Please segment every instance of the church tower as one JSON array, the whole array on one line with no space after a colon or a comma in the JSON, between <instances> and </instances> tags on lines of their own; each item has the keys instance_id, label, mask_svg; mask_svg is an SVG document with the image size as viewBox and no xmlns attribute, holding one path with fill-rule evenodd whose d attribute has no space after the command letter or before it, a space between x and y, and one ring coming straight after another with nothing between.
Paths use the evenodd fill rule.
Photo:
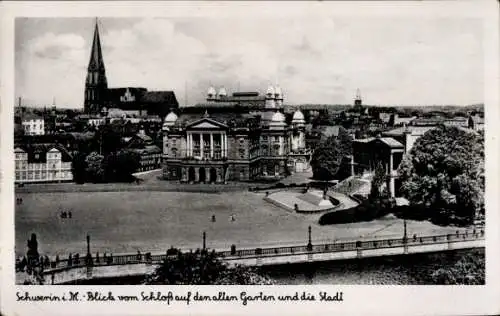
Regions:
<instances>
[{"instance_id":1,"label":"church tower","mask_svg":"<svg viewBox=\"0 0 500 316\"><path fill-rule=\"evenodd\" d=\"M96 21L93 40L85 86L84 109L85 113L98 114L105 105L107 88L108 89L104 63L102 53L97 20Z\"/></svg>"},{"instance_id":2,"label":"church tower","mask_svg":"<svg viewBox=\"0 0 500 316\"><path fill-rule=\"evenodd\" d=\"M360 110L361 110L363 106L362 105L362 100L361 93L359 89L357 89L355 98L354 103L354 108Z\"/></svg>"}]
</instances>

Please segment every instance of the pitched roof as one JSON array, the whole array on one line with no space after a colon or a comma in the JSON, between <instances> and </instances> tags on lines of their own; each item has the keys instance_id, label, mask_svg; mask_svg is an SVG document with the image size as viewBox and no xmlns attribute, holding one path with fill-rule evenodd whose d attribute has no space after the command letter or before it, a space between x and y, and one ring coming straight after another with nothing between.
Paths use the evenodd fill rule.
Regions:
<instances>
[{"instance_id":1,"label":"pitched roof","mask_svg":"<svg viewBox=\"0 0 500 316\"><path fill-rule=\"evenodd\" d=\"M141 100L142 101L146 103L165 103L178 106L178 102L176 98L175 93L172 91L147 91L143 96Z\"/></svg>"},{"instance_id":2,"label":"pitched roof","mask_svg":"<svg viewBox=\"0 0 500 316\"><path fill-rule=\"evenodd\" d=\"M340 130L340 126L338 125L334 125L336 126L322 126L321 129L322 134L327 137L334 136L338 136Z\"/></svg>"},{"instance_id":3,"label":"pitched roof","mask_svg":"<svg viewBox=\"0 0 500 316\"><path fill-rule=\"evenodd\" d=\"M93 40L90 59L89 62L88 69L89 71L98 70L104 71L104 65L101 46L97 21L96 21Z\"/></svg>"},{"instance_id":4,"label":"pitched roof","mask_svg":"<svg viewBox=\"0 0 500 316\"><path fill-rule=\"evenodd\" d=\"M411 135L422 135L429 130L430 130L436 127L434 126L410 126L396 128L382 133L384 134L382 135L389 136L400 136L404 135L405 131L407 131L411 132Z\"/></svg>"},{"instance_id":5,"label":"pitched roof","mask_svg":"<svg viewBox=\"0 0 500 316\"><path fill-rule=\"evenodd\" d=\"M392 148L404 148L404 145L398 141L391 137L379 137L381 138L376 138L375 141L379 141L382 142Z\"/></svg>"},{"instance_id":6,"label":"pitched roof","mask_svg":"<svg viewBox=\"0 0 500 316\"><path fill-rule=\"evenodd\" d=\"M44 143L40 144L19 144L14 147L21 149L28 154L28 162L33 163L33 162L38 163L46 163L46 153L52 149L57 149L61 154L61 158L63 162L69 162L72 160L72 156L68 152L62 145L58 144L51 144Z\"/></svg>"}]
</instances>

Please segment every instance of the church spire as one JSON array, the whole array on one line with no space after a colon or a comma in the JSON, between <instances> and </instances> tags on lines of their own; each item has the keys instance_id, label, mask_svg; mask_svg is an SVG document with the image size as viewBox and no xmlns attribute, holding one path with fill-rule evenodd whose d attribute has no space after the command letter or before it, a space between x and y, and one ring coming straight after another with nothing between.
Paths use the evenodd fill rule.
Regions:
<instances>
[{"instance_id":1,"label":"church spire","mask_svg":"<svg viewBox=\"0 0 500 316\"><path fill-rule=\"evenodd\" d=\"M96 18L92 45L88 67L85 89L85 97L84 108L86 113L100 113L101 108L104 106L106 99L107 83L101 45L97 18Z\"/></svg>"}]
</instances>

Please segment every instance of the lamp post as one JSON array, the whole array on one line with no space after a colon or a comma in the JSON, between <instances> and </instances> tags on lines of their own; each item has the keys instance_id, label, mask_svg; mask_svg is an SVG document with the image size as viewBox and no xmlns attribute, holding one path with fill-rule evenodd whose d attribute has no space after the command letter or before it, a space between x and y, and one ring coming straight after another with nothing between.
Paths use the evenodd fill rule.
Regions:
<instances>
[{"instance_id":1,"label":"lamp post","mask_svg":"<svg viewBox=\"0 0 500 316\"><path fill-rule=\"evenodd\" d=\"M405 218L404 220L404 241L406 244L407 240L407 223Z\"/></svg>"},{"instance_id":2,"label":"lamp post","mask_svg":"<svg viewBox=\"0 0 500 316\"><path fill-rule=\"evenodd\" d=\"M310 225L309 227L308 225L308 242L307 247L308 251L312 251L312 245L311 230L312 230Z\"/></svg>"},{"instance_id":3,"label":"lamp post","mask_svg":"<svg viewBox=\"0 0 500 316\"><path fill-rule=\"evenodd\" d=\"M90 249L90 237L87 233L86 239L87 243L87 249L86 262L88 266L89 266L93 265L92 254L91 256Z\"/></svg>"},{"instance_id":4,"label":"lamp post","mask_svg":"<svg viewBox=\"0 0 500 316\"><path fill-rule=\"evenodd\" d=\"M206 233L204 230L203 235L203 250L207 249L206 248Z\"/></svg>"}]
</instances>

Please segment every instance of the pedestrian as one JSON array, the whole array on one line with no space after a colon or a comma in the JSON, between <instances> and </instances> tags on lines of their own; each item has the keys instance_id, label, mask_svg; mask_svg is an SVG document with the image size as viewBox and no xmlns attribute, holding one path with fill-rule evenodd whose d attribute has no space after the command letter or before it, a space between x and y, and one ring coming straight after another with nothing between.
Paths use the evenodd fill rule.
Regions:
<instances>
[{"instance_id":1,"label":"pedestrian","mask_svg":"<svg viewBox=\"0 0 500 316\"><path fill-rule=\"evenodd\" d=\"M230 218L233 223L235 220L234 214L232 214Z\"/></svg>"},{"instance_id":2,"label":"pedestrian","mask_svg":"<svg viewBox=\"0 0 500 316\"><path fill-rule=\"evenodd\" d=\"M212 215L211 220L212 222L216 222L216 218L215 215Z\"/></svg>"},{"instance_id":3,"label":"pedestrian","mask_svg":"<svg viewBox=\"0 0 500 316\"><path fill-rule=\"evenodd\" d=\"M68 217L71 218L72 218L72 213L70 210L68 213Z\"/></svg>"}]
</instances>

